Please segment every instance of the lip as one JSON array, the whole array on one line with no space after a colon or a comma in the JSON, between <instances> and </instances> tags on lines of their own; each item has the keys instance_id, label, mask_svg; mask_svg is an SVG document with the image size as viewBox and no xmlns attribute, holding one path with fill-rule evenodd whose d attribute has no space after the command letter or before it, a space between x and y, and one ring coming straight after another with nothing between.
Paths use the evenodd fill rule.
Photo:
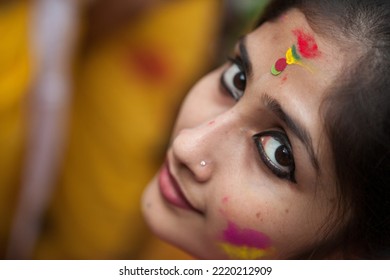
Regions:
<instances>
[{"instance_id":1,"label":"lip","mask_svg":"<svg viewBox=\"0 0 390 280\"><path fill-rule=\"evenodd\" d=\"M187 210L194 211L199 213L201 212L190 204L190 203L184 195L179 185L175 179L170 172L168 162L166 161L163 166L158 177L158 183L160 191L164 199L169 203L179 208Z\"/></svg>"}]
</instances>

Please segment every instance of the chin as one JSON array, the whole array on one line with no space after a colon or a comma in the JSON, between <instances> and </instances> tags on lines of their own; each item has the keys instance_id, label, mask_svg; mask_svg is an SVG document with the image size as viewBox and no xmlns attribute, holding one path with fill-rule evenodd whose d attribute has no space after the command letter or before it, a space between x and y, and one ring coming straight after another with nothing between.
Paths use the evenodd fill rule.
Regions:
<instances>
[{"instance_id":1,"label":"chin","mask_svg":"<svg viewBox=\"0 0 390 280\"><path fill-rule=\"evenodd\" d=\"M157 196L153 193L156 191L157 187L157 176L155 176L149 183L146 187L142 195L141 204L142 214L148 226L155 234L159 235L157 231L159 227L158 224L158 211L155 210L156 206L155 196Z\"/></svg>"},{"instance_id":2,"label":"chin","mask_svg":"<svg viewBox=\"0 0 390 280\"><path fill-rule=\"evenodd\" d=\"M167 242L179 247L182 247L176 242L182 238L178 236L176 230L179 226L175 220L174 211L166 207L159 192L157 180L157 174L147 186L144 191L142 198L142 213L147 225L152 232L157 236Z\"/></svg>"},{"instance_id":3,"label":"chin","mask_svg":"<svg viewBox=\"0 0 390 280\"><path fill-rule=\"evenodd\" d=\"M207 234L199 230L199 225L200 221L195 221L190 218L187 213L167 206L160 194L157 181L157 176L155 176L145 189L142 198L142 212L145 220L150 230L157 236L163 240L181 249L197 259L225 259L226 257L217 250L211 250L215 245L207 236Z\"/></svg>"}]
</instances>

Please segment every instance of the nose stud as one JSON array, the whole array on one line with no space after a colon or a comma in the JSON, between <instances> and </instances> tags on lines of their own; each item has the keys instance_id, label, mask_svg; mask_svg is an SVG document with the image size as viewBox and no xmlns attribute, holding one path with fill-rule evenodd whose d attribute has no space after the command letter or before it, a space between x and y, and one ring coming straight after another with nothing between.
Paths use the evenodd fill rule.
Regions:
<instances>
[{"instance_id":1,"label":"nose stud","mask_svg":"<svg viewBox=\"0 0 390 280\"><path fill-rule=\"evenodd\" d=\"M206 163L203 159L200 163L200 164L202 167L206 166Z\"/></svg>"}]
</instances>

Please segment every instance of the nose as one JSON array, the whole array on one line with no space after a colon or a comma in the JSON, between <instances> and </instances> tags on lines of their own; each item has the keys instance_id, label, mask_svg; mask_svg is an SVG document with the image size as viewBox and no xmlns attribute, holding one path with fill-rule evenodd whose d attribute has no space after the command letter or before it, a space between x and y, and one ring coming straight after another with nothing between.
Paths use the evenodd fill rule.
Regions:
<instances>
[{"instance_id":1,"label":"nose","mask_svg":"<svg viewBox=\"0 0 390 280\"><path fill-rule=\"evenodd\" d=\"M213 120L205 122L195 127L180 130L173 142L172 147L172 151L173 163L178 170L183 169L189 170L195 180L201 183L209 181L212 177L215 171L219 166L222 159L230 156L226 154L229 149L223 149L222 147L226 145L226 141L234 141L232 138L234 134L235 122L233 114L229 112L227 112Z\"/></svg>"}]
</instances>

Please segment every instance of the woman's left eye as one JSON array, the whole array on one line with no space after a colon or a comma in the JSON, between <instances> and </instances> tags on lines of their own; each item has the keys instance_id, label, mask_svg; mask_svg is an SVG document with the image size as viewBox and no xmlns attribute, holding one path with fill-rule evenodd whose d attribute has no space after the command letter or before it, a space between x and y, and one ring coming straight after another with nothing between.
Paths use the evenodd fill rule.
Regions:
<instances>
[{"instance_id":1,"label":"woman's left eye","mask_svg":"<svg viewBox=\"0 0 390 280\"><path fill-rule=\"evenodd\" d=\"M286 135L284 133L277 131L268 131L257 134L253 137L261 158L267 167L278 177L283 179L287 179L292 182L296 184L295 175L295 165L291 145L290 145Z\"/></svg>"},{"instance_id":2,"label":"woman's left eye","mask_svg":"<svg viewBox=\"0 0 390 280\"><path fill-rule=\"evenodd\" d=\"M229 59L233 62L232 63L223 73L221 77L221 82L223 86L233 98L237 101L243 96L246 86L246 74L244 70L243 69L240 59L236 58L234 59Z\"/></svg>"}]
</instances>

